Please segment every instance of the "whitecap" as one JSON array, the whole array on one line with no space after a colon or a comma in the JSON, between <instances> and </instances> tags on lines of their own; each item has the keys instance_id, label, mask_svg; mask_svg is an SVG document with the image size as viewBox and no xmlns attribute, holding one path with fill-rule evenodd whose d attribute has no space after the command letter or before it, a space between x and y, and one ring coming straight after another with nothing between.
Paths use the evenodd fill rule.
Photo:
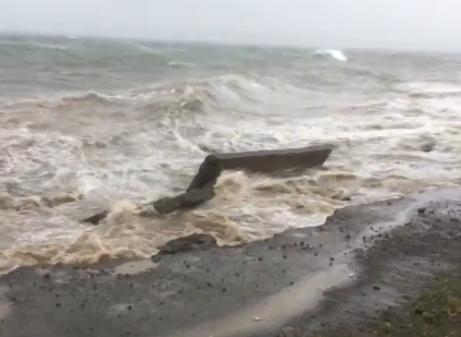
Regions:
<instances>
[{"instance_id":1,"label":"whitecap","mask_svg":"<svg viewBox=\"0 0 461 337\"><path fill-rule=\"evenodd\" d=\"M331 57L337 60L342 62L346 62L347 60L347 58L345 54L339 50L333 49L319 49L314 52L314 55L326 55Z\"/></svg>"}]
</instances>

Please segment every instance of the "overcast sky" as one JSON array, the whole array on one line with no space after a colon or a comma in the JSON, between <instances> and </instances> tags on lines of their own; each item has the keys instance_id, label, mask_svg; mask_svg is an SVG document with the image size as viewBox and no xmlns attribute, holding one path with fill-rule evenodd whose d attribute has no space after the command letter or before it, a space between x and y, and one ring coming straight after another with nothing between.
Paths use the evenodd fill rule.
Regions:
<instances>
[{"instance_id":1,"label":"overcast sky","mask_svg":"<svg viewBox=\"0 0 461 337\"><path fill-rule=\"evenodd\" d=\"M39 33L55 33L69 35L93 35L182 40L217 41L227 43L253 43L290 44L323 47L366 47L438 50L461 50L461 0L183 0L0 0L0 31L25 31Z\"/></svg>"}]
</instances>

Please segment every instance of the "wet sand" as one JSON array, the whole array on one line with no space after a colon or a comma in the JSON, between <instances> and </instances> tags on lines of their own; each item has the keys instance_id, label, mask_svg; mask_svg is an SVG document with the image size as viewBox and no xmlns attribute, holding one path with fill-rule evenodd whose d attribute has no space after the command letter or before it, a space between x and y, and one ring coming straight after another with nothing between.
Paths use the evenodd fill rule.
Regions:
<instances>
[{"instance_id":1,"label":"wet sand","mask_svg":"<svg viewBox=\"0 0 461 337\"><path fill-rule=\"evenodd\" d=\"M336 212L323 226L289 230L269 239L232 247L212 247L207 249L162 256L154 261L121 261L95 264L90 267L68 266L22 267L0 278L0 336L18 337L23 336L112 336L212 337L288 335L308 336L314 332L331 329L348 330L368 322L390 307L397 307L416 298L420 291L432 283L436 274L461 267L461 188L415 195L401 199L345 208Z\"/></svg>"}]
</instances>

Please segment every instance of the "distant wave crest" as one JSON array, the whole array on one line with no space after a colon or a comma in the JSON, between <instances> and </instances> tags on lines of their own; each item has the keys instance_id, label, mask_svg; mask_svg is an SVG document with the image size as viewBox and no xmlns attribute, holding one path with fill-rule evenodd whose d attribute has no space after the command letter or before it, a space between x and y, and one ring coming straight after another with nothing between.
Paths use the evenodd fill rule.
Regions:
<instances>
[{"instance_id":1,"label":"distant wave crest","mask_svg":"<svg viewBox=\"0 0 461 337\"><path fill-rule=\"evenodd\" d=\"M41 48L55 50L68 50L69 46L47 44L35 43L24 41L16 41L4 40L0 40L0 44L5 45L9 45L21 47L28 47Z\"/></svg>"},{"instance_id":2,"label":"distant wave crest","mask_svg":"<svg viewBox=\"0 0 461 337\"><path fill-rule=\"evenodd\" d=\"M319 49L314 52L314 55L320 55L329 56L335 59L336 60L343 62L347 62L347 58L345 54L339 50L333 49Z\"/></svg>"},{"instance_id":3,"label":"distant wave crest","mask_svg":"<svg viewBox=\"0 0 461 337\"><path fill-rule=\"evenodd\" d=\"M190 68L197 67L197 65L196 63L182 62L169 61L168 64L168 66L173 67L183 67Z\"/></svg>"}]
</instances>

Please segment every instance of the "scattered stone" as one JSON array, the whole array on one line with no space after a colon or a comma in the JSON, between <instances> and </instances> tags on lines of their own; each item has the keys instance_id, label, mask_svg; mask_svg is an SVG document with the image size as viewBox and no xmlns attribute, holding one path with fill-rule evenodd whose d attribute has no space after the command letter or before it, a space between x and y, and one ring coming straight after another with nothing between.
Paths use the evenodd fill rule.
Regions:
<instances>
[{"instance_id":1,"label":"scattered stone","mask_svg":"<svg viewBox=\"0 0 461 337\"><path fill-rule=\"evenodd\" d=\"M181 252L194 251L192 250L205 249L212 248L217 246L216 238L208 234L193 233L193 234L175 239L168 242L162 247L160 249L158 253L151 257L155 260L158 260L161 255L175 254Z\"/></svg>"},{"instance_id":2,"label":"scattered stone","mask_svg":"<svg viewBox=\"0 0 461 337\"><path fill-rule=\"evenodd\" d=\"M420 149L424 152L430 152L434 149L436 144L435 141L429 141L421 145Z\"/></svg>"},{"instance_id":3,"label":"scattered stone","mask_svg":"<svg viewBox=\"0 0 461 337\"><path fill-rule=\"evenodd\" d=\"M83 194L79 194L77 195L63 195L57 196L50 198L50 200L53 208L54 207L55 207L62 204L75 202L84 199L84 195Z\"/></svg>"},{"instance_id":4,"label":"scattered stone","mask_svg":"<svg viewBox=\"0 0 461 337\"><path fill-rule=\"evenodd\" d=\"M425 213L425 212L427 208L426 207L422 207L417 210L418 214L420 214L420 215Z\"/></svg>"},{"instance_id":5,"label":"scattered stone","mask_svg":"<svg viewBox=\"0 0 461 337\"><path fill-rule=\"evenodd\" d=\"M80 221L84 223L89 223L95 225L97 225L108 216L109 212L108 210L105 210L86 219Z\"/></svg>"},{"instance_id":6,"label":"scattered stone","mask_svg":"<svg viewBox=\"0 0 461 337\"><path fill-rule=\"evenodd\" d=\"M301 332L298 330L294 328L290 327L285 327L278 333L277 337L299 337L301 336Z\"/></svg>"}]
</instances>

